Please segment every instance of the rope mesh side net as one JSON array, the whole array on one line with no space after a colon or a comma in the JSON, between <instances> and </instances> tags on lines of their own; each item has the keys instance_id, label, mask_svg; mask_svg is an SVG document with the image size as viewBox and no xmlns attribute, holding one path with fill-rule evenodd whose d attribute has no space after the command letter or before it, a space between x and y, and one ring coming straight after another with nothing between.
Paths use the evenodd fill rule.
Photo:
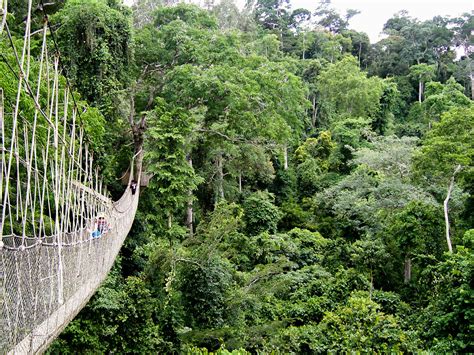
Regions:
<instances>
[{"instance_id":1,"label":"rope mesh side net","mask_svg":"<svg viewBox=\"0 0 474 355\"><path fill-rule=\"evenodd\" d=\"M105 278L133 222L138 202L138 193L132 195L129 188L117 203L110 200L100 180L87 144L75 103L66 81L61 75L59 55L48 51L47 37L48 27L46 18L41 31L31 28L32 0L28 0L28 10L23 41L14 40L10 32L7 19L7 0L0 0L0 75L7 79L1 81L16 84L7 88L0 88L0 147L1 151L0 186L0 353L34 353L44 350L86 303ZM98 228L98 215L105 220L105 227ZM36 45L32 55L33 41ZM33 38L33 33L41 38Z\"/></svg>"}]
</instances>

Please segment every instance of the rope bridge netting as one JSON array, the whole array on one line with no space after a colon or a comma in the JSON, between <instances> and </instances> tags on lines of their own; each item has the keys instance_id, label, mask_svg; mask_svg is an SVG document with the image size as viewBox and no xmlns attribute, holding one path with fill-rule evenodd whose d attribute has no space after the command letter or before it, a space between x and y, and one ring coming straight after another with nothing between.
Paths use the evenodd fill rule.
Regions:
<instances>
[{"instance_id":1,"label":"rope bridge netting","mask_svg":"<svg viewBox=\"0 0 474 355\"><path fill-rule=\"evenodd\" d=\"M7 0L0 0L0 80L0 112L0 147L1 151L0 188L0 353L35 353L43 351L85 304L106 277L122 244L132 225L137 207L139 192L133 194L128 188L119 201L113 202L109 199L95 168L76 102L62 71L58 52L48 48L47 34L49 29L46 14L41 28L32 28L32 0L28 0L28 14L24 23L25 30L23 38L19 40L12 36L7 19ZM102 220L101 235L96 232L99 216Z\"/></svg>"}]
</instances>

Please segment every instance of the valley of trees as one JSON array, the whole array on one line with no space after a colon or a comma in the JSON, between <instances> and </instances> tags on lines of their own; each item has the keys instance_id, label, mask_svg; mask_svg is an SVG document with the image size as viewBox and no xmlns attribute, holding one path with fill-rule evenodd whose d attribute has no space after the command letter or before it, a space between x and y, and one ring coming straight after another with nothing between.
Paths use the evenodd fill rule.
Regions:
<instances>
[{"instance_id":1,"label":"valley of trees","mask_svg":"<svg viewBox=\"0 0 474 355\"><path fill-rule=\"evenodd\" d=\"M109 189L118 197L125 187L119 182L137 148L143 147L145 172L153 177L141 191L139 209L133 228L108 279L49 349L49 354L102 353L177 353L208 354L364 352L413 352L423 350L437 353L474 351L472 329L474 322L474 119L473 88L474 76L473 13L420 21L401 10L384 24L382 40L372 45L367 35L349 28L349 21L359 12L349 9L344 15L335 11L328 0L316 4L314 9L292 9L287 0L250 0L242 11L230 0L207 2L205 7L162 0L139 0L130 9L119 0L65 0L48 7L49 17L66 75L76 90L88 138ZM10 19L13 37L21 38L26 0L12 2ZM11 85L6 62L0 61L0 86L7 90ZM42 13L34 13L37 28L42 26Z\"/></svg>"}]
</instances>

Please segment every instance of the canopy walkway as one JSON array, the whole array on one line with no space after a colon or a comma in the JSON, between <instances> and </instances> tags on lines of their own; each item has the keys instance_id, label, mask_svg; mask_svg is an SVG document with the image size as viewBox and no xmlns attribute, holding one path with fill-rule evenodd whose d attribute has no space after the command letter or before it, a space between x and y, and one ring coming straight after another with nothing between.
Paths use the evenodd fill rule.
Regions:
<instances>
[{"instance_id":1,"label":"canopy walkway","mask_svg":"<svg viewBox=\"0 0 474 355\"><path fill-rule=\"evenodd\" d=\"M98 175L87 139L87 113L80 111L63 71L57 48L50 49L47 33L51 33L46 14L42 28L32 28L32 0L28 0L28 14L24 24L25 29L23 40L19 41L12 36L7 19L7 0L0 0L0 76L15 84L2 88L0 83L0 147L1 151L0 184L0 354L25 354L43 352L54 339L85 305L107 275L133 222L138 202L139 190L134 195L129 187L117 203L111 201ZM107 226L99 225L97 221L99 215L105 217Z\"/></svg>"}]
</instances>

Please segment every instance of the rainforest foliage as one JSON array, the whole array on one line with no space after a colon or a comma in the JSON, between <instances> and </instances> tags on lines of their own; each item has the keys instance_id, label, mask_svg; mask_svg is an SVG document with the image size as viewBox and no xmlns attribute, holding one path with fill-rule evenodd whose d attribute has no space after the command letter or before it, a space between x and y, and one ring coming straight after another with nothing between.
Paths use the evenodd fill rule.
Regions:
<instances>
[{"instance_id":1,"label":"rainforest foliage","mask_svg":"<svg viewBox=\"0 0 474 355\"><path fill-rule=\"evenodd\" d=\"M117 0L68 0L52 9L50 16L67 75L84 101L91 105L88 132L107 183L118 196L123 189L116 179L125 171L134 148L130 124L147 123L144 132L145 170L154 177L141 192L139 209L134 226L107 281L49 349L50 353L233 353L408 352L427 350L438 353L473 351L474 297L472 286L474 263L474 135L472 14L419 21L402 11L385 23L383 40L371 45L366 34L348 28L354 9L339 15L326 0L312 10L292 9L286 0L253 0L242 11L230 0L206 3L206 8L157 0L140 0L130 9ZM23 8L20 0L11 14L14 32L20 37ZM12 79L0 62L0 86L7 90Z\"/></svg>"}]
</instances>

